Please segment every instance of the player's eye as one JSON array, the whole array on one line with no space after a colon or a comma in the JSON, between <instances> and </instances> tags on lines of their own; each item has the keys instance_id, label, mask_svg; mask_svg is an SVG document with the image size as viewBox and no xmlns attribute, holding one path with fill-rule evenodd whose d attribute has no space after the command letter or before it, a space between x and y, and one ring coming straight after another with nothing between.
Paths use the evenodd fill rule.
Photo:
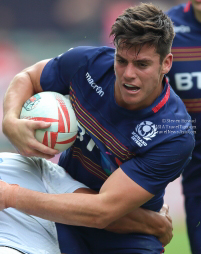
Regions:
<instances>
[{"instance_id":1,"label":"player's eye","mask_svg":"<svg viewBox=\"0 0 201 254\"><path fill-rule=\"evenodd\" d=\"M138 65L138 66L142 68L146 68L148 65L148 64L143 62L139 62Z\"/></svg>"},{"instance_id":2,"label":"player's eye","mask_svg":"<svg viewBox=\"0 0 201 254\"><path fill-rule=\"evenodd\" d=\"M119 59L116 59L118 63L122 64L127 62L123 59L117 58Z\"/></svg>"}]
</instances>

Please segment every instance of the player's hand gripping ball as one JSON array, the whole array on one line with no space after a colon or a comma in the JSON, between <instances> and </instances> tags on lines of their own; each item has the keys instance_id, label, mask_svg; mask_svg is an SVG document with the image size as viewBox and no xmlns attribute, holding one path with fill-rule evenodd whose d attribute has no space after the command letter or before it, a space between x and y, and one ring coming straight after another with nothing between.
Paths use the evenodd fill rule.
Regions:
<instances>
[{"instance_id":1,"label":"player's hand gripping ball","mask_svg":"<svg viewBox=\"0 0 201 254\"><path fill-rule=\"evenodd\" d=\"M42 92L37 94L36 94L27 100L23 106L20 115L20 119L27 119L31 120L40 121L50 122L51 126L46 129L40 129L36 130L35 135L36 139L40 142L47 146L60 151L60 152L65 150L69 148L73 144L76 139L77 134L78 130L76 117L73 109L69 99L58 93L54 92Z\"/></svg>"}]
</instances>

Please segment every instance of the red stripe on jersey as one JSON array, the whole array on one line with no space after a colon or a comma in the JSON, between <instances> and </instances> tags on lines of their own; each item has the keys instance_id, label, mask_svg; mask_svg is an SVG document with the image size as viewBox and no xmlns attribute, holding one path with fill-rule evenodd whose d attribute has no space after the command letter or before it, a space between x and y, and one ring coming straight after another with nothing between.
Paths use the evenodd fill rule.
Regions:
<instances>
[{"instance_id":1,"label":"red stripe on jersey","mask_svg":"<svg viewBox=\"0 0 201 254\"><path fill-rule=\"evenodd\" d=\"M153 112L156 113L165 105L169 98L170 94L170 85L168 84L167 90L165 95L161 101L153 108L152 109Z\"/></svg>"},{"instance_id":2,"label":"red stripe on jersey","mask_svg":"<svg viewBox=\"0 0 201 254\"><path fill-rule=\"evenodd\" d=\"M77 137L77 133L76 135L69 139L64 141L58 142L56 143L59 144L65 144L73 142L76 138Z\"/></svg>"},{"instance_id":3,"label":"red stripe on jersey","mask_svg":"<svg viewBox=\"0 0 201 254\"><path fill-rule=\"evenodd\" d=\"M64 101L59 97L56 97L57 101L58 101L60 106L63 111L66 121L68 128L69 129L65 131L68 132L66 131L70 132L70 118L69 113Z\"/></svg>"},{"instance_id":4,"label":"red stripe on jersey","mask_svg":"<svg viewBox=\"0 0 201 254\"><path fill-rule=\"evenodd\" d=\"M63 133L65 133L65 129L64 120L59 107L58 108L58 116L59 120L58 123L58 132Z\"/></svg>"},{"instance_id":5,"label":"red stripe on jersey","mask_svg":"<svg viewBox=\"0 0 201 254\"><path fill-rule=\"evenodd\" d=\"M184 9L184 13L189 12L191 5L191 1L188 1Z\"/></svg>"},{"instance_id":6,"label":"red stripe on jersey","mask_svg":"<svg viewBox=\"0 0 201 254\"><path fill-rule=\"evenodd\" d=\"M51 139L51 148L54 148L55 145L57 140L58 133L56 132L52 132L50 133Z\"/></svg>"},{"instance_id":7,"label":"red stripe on jersey","mask_svg":"<svg viewBox=\"0 0 201 254\"><path fill-rule=\"evenodd\" d=\"M28 119L30 120L39 121L52 122L58 122L58 120L56 119L41 117L32 117Z\"/></svg>"},{"instance_id":8,"label":"red stripe on jersey","mask_svg":"<svg viewBox=\"0 0 201 254\"><path fill-rule=\"evenodd\" d=\"M44 137L42 143L43 144L47 146L48 146L48 132L46 131L44 135Z\"/></svg>"}]
</instances>

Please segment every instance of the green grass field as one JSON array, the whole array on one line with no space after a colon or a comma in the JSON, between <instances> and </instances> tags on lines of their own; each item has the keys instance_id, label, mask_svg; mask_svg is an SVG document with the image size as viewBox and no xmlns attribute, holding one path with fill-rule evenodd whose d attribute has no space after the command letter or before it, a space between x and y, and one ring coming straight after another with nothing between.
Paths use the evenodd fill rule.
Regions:
<instances>
[{"instance_id":1,"label":"green grass field","mask_svg":"<svg viewBox=\"0 0 201 254\"><path fill-rule=\"evenodd\" d=\"M190 249L189 243L185 226L183 225L175 225L174 221L173 223L174 225L174 235L172 240L169 245L168 244L165 248L165 254L191 254Z\"/></svg>"}]
</instances>

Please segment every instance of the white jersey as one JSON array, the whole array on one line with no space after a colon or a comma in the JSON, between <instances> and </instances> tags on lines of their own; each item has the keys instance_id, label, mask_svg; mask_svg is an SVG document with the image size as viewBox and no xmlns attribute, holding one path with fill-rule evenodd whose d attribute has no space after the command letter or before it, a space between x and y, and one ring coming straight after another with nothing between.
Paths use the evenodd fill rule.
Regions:
<instances>
[{"instance_id":1,"label":"white jersey","mask_svg":"<svg viewBox=\"0 0 201 254\"><path fill-rule=\"evenodd\" d=\"M22 187L32 190L47 193L61 194L62 193L71 193L80 188L88 188L83 184L74 180L71 176L66 173L63 168L47 160L35 157L29 158L17 154L9 153L0 153L0 178L4 181L10 184L18 184ZM14 248L26 254L60 254L55 223L38 217L26 214L12 208L8 208L0 212L0 246L6 246Z\"/></svg>"}]
</instances>

